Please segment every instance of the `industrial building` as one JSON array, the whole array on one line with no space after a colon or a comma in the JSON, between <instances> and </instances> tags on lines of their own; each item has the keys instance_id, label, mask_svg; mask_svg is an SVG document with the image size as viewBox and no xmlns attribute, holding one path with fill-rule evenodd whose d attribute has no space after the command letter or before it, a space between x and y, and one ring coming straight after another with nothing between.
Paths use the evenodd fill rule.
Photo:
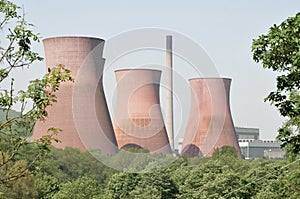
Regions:
<instances>
[{"instance_id":1,"label":"industrial building","mask_svg":"<svg viewBox=\"0 0 300 199\"><path fill-rule=\"evenodd\" d=\"M249 159L266 158L279 159L283 159L285 154L284 150L280 148L281 142L276 140L239 140L239 144L241 151L241 152L245 159Z\"/></svg>"},{"instance_id":2,"label":"industrial building","mask_svg":"<svg viewBox=\"0 0 300 199\"><path fill-rule=\"evenodd\" d=\"M61 142L57 143L53 142L53 146L60 148L70 147L77 148L83 151L91 149L99 149L104 153L109 154L113 154L117 152L117 145L103 89L102 79L96 76L96 74L101 74L104 66L104 60L102 56L104 44L104 40L98 38L82 37L56 37L43 40L46 62L46 66L47 70L52 68L62 63L66 68L71 70L71 74L75 82L65 82L61 84L59 89L55 94L57 98L57 103L47 108L48 116L45 121L38 121L35 125L32 140L36 140L47 134L48 129L52 127L58 128L64 130L56 136ZM78 98L73 98L74 94L74 90L78 90L75 85L76 81L80 80L78 73L83 66L85 66L86 77L80 84L81 93ZM78 105L75 110L80 110L80 117L74 120L74 112L73 105ZM87 95L89 90L94 87L97 88L90 97ZM89 112L88 106L92 106L93 112ZM97 128L97 124L101 125L102 129ZM96 103L91 104L92 100Z\"/></svg>"},{"instance_id":3,"label":"industrial building","mask_svg":"<svg viewBox=\"0 0 300 199\"><path fill-rule=\"evenodd\" d=\"M117 104L115 112L114 125L115 134L117 139L118 145L121 149L126 146L145 148L147 149L152 153L156 153L171 154L171 150L168 137L162 115L160 106L159 93L161 71L144 69L131 69L127 70L121 70L115 71L117 82Z\"/></svg>"},{"instance_id":4,"label":"industrial building","mask_svg":"<svg viewBox=\"0 0 300 199\"><path fill-rule=\"evenodd\" d=\"M173 111L172 48L172 37L167 35L166 60L168 70L167 81L169 88L166 98L167 116L166 121L163 120L159 95L161 71L148 69L131 69L115 70L117 85L117 105L115 111L115 117L111 120L103 87L102 76L105 60L102 56L104 44L104 40L98 38L82 37L56 37L43 40L46 58L46 68L50 69L61 63L71 70L74 82L62 83L60 89L56 94L57 98L57 103L47 109L48 117L45 121L38 121L33 132L32 141L46 135L48 129L52 127L63 129L63 132L58 134L58 138L62 143L52 143L57 148L71 147L78 148L83 151L94 149L99 149L106 154L114 154L125 146L146 148L152 153L174 154ZM228 145L237 148L239 158L243 156L247 158L261 156L260 152L252 152L252 146L259 138L259 133L257 129L234 128L229 102L229 96L231 79L225 78L197 78L189 80L191 92L191 109L187 126L181 147L180 154L192 157L210 157L215 149ZM270 153L270 148L266 148L268 156L276 156ZM241 143L239 148L237 137Z\"/></svg>"},{"instance_id":5,"label":"industrial building","mask_svg":"<svg viewBox=\"0 0 300 199\"><path fill-rule=\"evenodd\" d=\"M231 79L221 78L198 78L190 80L191 95L191 103L190 114L185 133L182 148L181 155L192 157L207 157L211 156L216 148L220 148L227 145L235 147L238 153L238 156L241 157L239 146L237 141L229 104L229 95Z\"/></svg>"},{"instance_id":6,"label":"industrial building","mask_svg":"<svg viewBox=\"0 0 300 199\"><path fill-rule=\"evenodd\" d=\"M283 159L285 154L285 150L280 147L281 143L280 141L274 140L260 140L259 129L257 128L249 128L235 127L237 137L241 151L242 154L245 159L255 159L259 158L278 159Z\"/></svg>"},{"instance_id":7,"label":"industrial building","mask_svg":"<svg viewBox=\"0 0 300 199\"><path fill-rule=\"evenodd\" d=\"M259 140L259 129L257 128L249 128L235 127L235 129L236 135L238 140L248 139L249 140Z\"/></svg>"}]
</instances>

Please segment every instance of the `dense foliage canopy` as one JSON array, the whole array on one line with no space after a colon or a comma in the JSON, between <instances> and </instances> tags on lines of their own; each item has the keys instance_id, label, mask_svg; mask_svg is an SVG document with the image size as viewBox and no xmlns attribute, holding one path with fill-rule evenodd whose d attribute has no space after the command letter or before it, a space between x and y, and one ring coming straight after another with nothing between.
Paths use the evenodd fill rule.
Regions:
<instances>
[{"instance_id":1,"label":"dense foliage canopy","mask_svg":"<svg viewBox=\"0 0 300 199\"><path fill-rule=\"evenodd\" d=\"M104 198L108 199L129 198L157 198L159 199L186 198L258 198L262 199L269 198L290 198L295 199L300 197L300 162L294 162L292 163L287 160L272 160L260 159L251 161L240 159L231 153L228 147L219 149L212 158L193 158L191 159L179 158L171 164L159 170L143 173L130 173L117 171L107 167L97 160L88 152L83 153L76 149L69 148L63 149L52 149L48 155L41 168L37 173L19 179L10 186L3 189L0 198L25 198ZM25 152L24 156L29 157ZM151 160L147 164L151 165Z\"/></svg>"},{"instance_id":2,"label":"dense foliage canopy","mask_svg":"<svg viewBox=\"0 0 300 199\"><path fill-rule=\"evenodd\" d=\"M281 115L287 118L287 122L279 130L279 134L277 138L283 142L283 147L287 148L289 154L294 156L300 153L300 131L299 133L300 125L300 13L298 13L293 17L288 18L279 25L273 25L267 34L259 36L257 39L253 40L252 46L253 58L256 62L260 62L264 68L270 69L281 73L277 78L277 87L276 91L270 92L266 99L277 107Z\"/></svg>"}]
</instances>

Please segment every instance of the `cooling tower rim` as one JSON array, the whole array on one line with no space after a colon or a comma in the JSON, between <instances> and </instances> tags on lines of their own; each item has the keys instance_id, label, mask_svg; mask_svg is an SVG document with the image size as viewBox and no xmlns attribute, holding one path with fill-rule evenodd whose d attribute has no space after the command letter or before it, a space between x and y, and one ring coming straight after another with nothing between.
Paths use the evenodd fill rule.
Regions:
<instances>
[{"instance_id":1,"label":"cooling tower rim","mask_svg":"<svg viewBox=\"0 0 300 199\"><path fill-rule=\"evenodd\" d=\"M206 77L202 78L192 78L188 80L188 81L192 82L190 81L204 80L227 80L231 81L233 79L229 78L215 77Z\"/></svg>"},{"instance_id":2,"label":"cooling tower rim","mask_svg":"<svg viewBox=\"0 0 300 199\"><path fill-rule=\"evenodd\" d=\"M74 38L83 39L88 39L97 40L103 42L106 40L97 37L89 36L52 36L54 37L49 37L42 39L43 42L51 40L60 39L76 39Z\"/></svg>"},{"instance_id":3,"label":"cooling tower rim","mask_svg":"<svg viewBox=\"0 0 300 199\"><path fill-rule=\"evenodd\" d=\"M159 72L163 72L161 70L155 69L118 69L113 72L122 72L137 71L150 71L148 72L152 71Z\"/></svg>"}]
</instances>

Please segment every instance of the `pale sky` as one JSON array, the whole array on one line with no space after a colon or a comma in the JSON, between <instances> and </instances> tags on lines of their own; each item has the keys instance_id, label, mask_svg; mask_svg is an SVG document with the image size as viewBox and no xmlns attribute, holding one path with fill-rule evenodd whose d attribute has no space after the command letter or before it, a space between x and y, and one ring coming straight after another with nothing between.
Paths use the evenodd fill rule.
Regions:
<instances>
[{"instance_id":1,"label":"pale sky","mask_svg":"<svg viewBox=\"0 0 300 199\"><path fill-rule=\"evenodd\" d=\"M13 1L24 6L27 20L35 25L35 30L41 33L42 38L58 36L92 36L108 40L121 33L135 29L153 27L174 31L184 35L200 45L206 52L222 77L232 78L231 97L231 109L235 126L246 127L256 127L260 129L260 136L264 139L274 139L283 120L275 108L264 102L264 98L271 91L275 89L275 80L276 74L271 71L262 68L260 64L253 63L250 47L252 40L262 34L266 33L271 25L278 24L289 16L293 16L300 10L300 2L293 0L280 1L276 0L250 0L246 1L240 0L216 0L206 1L198 0L190 1L168 0L161 1L157 0L146 1L138 0L122 0L117 1L111 0L87 0L83 1L65 0L40 1L36 0ZM29 79L40 77L45 73L45 63L34 64L30 70L24 69L15 74L20 77L19 87L23 87ZM44 56L42 43L34 47ZM189 117L185 113L182 126L180 132L185 130L184 121Z\"/></svg>"}]
</instances>

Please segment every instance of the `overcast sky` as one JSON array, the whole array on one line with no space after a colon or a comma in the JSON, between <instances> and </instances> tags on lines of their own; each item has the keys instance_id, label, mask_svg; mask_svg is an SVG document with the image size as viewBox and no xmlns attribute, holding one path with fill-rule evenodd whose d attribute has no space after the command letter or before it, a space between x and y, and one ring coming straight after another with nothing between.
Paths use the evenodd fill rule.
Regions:
<instances>
[{"instance_id":1,"label":"overcast sky","mask_svg":"<svg viewBox=\"0 0 300 199\"><path fill-rule=\"evenodd\" d=\"M205 1L197 0L191 1L169 0L153 0L149 1L135 0L122 0L117 1L111 0L87 0L83 1L59 0L43 1L33 0L13 1L24 6L27 20L35 25L35 30L41 33L42 38L65 35L98 37L108 40L121 33L139 28L154 27L171 30L184 35L200 45L206 52L219 72L220 76L232 78L231 99L231 110L235 126L246 127L259 127L262 139L273 139L277 135L276 131L283 121L276 109L264 102L264 97L275 88L275 80L276 74L271 71L264 69L260 65L253 62L250 48L252 40L262 34L266 33L271 25L279 23L288 17L293 16L299 11L300 5L299 1L285 0L250 0L246 1L240 0L215 0ZM45 72L45 63L36 64L29 70L24 70L14 75L22 76L18 86L22 87L30 79L42 76ZM35 46L40 53L44 55L42 44ZM185 127L180 127L182 132ZM188 117L186 114L181 117Z\"/></svg>"}]
</instances>

